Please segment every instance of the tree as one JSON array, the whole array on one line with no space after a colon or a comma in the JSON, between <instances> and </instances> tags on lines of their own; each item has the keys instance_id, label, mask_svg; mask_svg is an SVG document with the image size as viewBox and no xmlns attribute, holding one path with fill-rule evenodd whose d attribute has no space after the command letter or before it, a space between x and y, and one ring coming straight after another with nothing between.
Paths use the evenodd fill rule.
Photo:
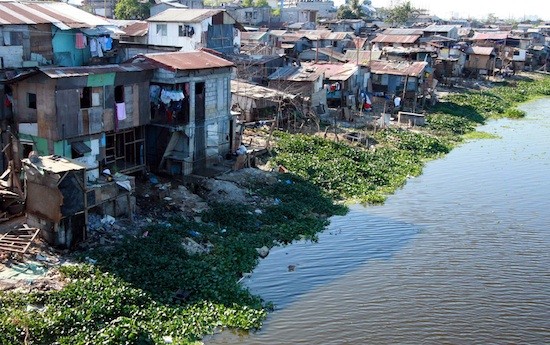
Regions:
<instances>
[{"instance_id":1,"label":"tree","mask_svg":"<svg viewBox=\"0 0 550 345\"><path fill-rule=\"evenodd\" d=\"M337 13L337 17L340 19L359 19L365 16L360 0L347 0L345 5L340 6Z\"/></svg>"},{"instance_id":2,"label":"tree","mask_svg":"<svg viewBox=\"0 0 550 345\"><path fill-rule=\"evenodd\" d=\"M253 7L253 0L242 0L241 2L241 6L246 8L247 7Z\"/></svg>"},{"instance_id":3,"label":"tree","mask_svg":"<svg viewBox=\"0 0 550 345\"><path fill-rule=\"evenodd\" d=\"M420 14L421 10L417 8L413 7L410 1L406 1L398 4L392 8L385 8L380 11L386 17L385 21L389 23L393 26L400 26L405 24L410 19Z\"/></svg>"},{"instance_id":4,"label":"tree","mask_svg":"<svg viewBox=\"0 0 550 345\"><path fill-rule=\"evenodd\" d=\"M255 0L254 5L256 7L269 7L269 4L267 0Z\"/></svg>"},{"instance_id":5,"label":"tree","mask_svg":"<svg viewBox=\"0 0 550 345\"><path fill-rule=\"evenodd\" d=\"M116 19L130 20L137 19L142 20L148 18L150 14L149 10L151 5L149 2L142 2L138 0L119 0L116 5L114 11Z\"/></svg>"}]
</instances>

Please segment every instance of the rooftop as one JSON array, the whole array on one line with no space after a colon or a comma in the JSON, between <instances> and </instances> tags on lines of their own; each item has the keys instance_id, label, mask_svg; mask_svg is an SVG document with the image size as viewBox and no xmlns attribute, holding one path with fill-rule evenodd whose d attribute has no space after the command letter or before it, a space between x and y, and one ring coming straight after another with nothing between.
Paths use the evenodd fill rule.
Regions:
<instances>
[{"instance_id":1,"label":"rooftop","mask_svg":"<svg viewBox=\"0 0 550 345\"><path fill-rule=\"evenodd\" d=\"M138 55L131 59L133 62L148 61L166 68L173 70L198 70L202 69L231 67L235 66L232 62L204 51L183 52L179 51L180 52L155 53Z\"/></svg>"},{"instance_id":2,"label":"rooftop","mask_svg":"<svg viewBox=\"0 0 550 345\"><path fill-rule=\"evenodd\" d=\"M61 2L30 2L22 3L15 1L0 1L0 25L10 25L25 24L29 25L40 24L52 24L62 30L66 30L78 28L94 28L98 26L113 26L110 22L103 18L92 14L65 3Z\"/></svg>"},{"instance_id":3,"label":"rooftop","mask_svg":"<svg viewBox=\"0 0 550 345\"><path fill-rule=\"evenodd\" d=\"M201 22L206 19L212 17L217 14L224 11L219 9L190 9L174 8L170 8L158 14L147 19L148 22L167 22L190 23L196 23Z\"/></svg>"}]
</instances>

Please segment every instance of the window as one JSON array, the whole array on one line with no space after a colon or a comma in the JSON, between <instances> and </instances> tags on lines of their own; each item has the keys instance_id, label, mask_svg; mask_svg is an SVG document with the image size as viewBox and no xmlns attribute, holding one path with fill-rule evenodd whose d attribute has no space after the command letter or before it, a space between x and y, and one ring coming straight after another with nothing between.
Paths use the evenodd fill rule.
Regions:
<instances>
[{"instance_id":1,"label":"window","mask_svg":"<svg viewBox=\"0 0 550 345\"><path fill-rule=\"evenodd\" d=\"M5 31L3 34L4 41L4 45L9 46L22 46L23 44L23 32L17 31Z\"/></svg>"},{"instance_id":2,"label":"window","mask_svg":"<svg viewBox=\"0 0 550 345\"><path fill-rule=\"evenodd\" d=\"M90 108L92 105L92 95L91 88L89 87L84 87L81 92L80 95L80 107L81 109L86 108Z\"/></svg>"},{"instance_id":3,"label":"window","mask_svg":"<svg viewBox=\"0 0 550 345\"><path fill-rule=\"evenodd\" d=\"M37 109L37 101L36 94L34 93L28 93L27 96L27 104L28 108L33 109Z\"/></svg>"},{"instance_id":4,"label":"window","mask_svg":"<svg viewBox=\"0 0 550 345\"><path fill-rule=\"evenodd\" d=\"M193 36L194 32L194 28L192 26L188 25L179 25L178 28L178 33L179 37L189 37Z\"/></svg>"},{"instance_id":5,"label":"window","mask_svg":"<svg viewBox=\"0 0 550 345\"><path fill-rule=\"evenodd\" d=\"M119 86L115 86L114 95L115 93L115 103L124 103L125 99L124 98L124 86L122 85L117 85Z\"/></svg>"},{"instance_id":6,"label":"window","mask_svg":"<svg viewBox=\"0 0 550 345\"><path fill-rule=\"evenodd\" d=\"M157 24L156 27L156 34L162 36L167 36L167 24Z\"/></svg>"}]
</instances>

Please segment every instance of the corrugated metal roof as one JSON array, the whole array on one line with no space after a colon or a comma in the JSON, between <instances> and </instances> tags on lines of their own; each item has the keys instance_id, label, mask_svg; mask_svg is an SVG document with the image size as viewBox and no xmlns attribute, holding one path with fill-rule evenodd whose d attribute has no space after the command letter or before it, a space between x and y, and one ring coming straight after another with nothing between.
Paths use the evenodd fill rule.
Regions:
<instances>
[{"instance_id":1,"label":"corrugated metal roof","mask_svg":"<svg viewBox=\"0 0 550 345\"><path fill-rule=\"evenodd\" d=\"M494 49L493 47L487 47L475 46L471 46L473 47L469 47L466 51L467 54L482 55L490 55L493 53Z\"/></svg>"},{"instance_id":2,"label":"corrugated metal roof","mask_svg":"<svg viewBox=\"0 0 550 345\"><path fill-rule=\"evenodd\" d=\"M252 84L245 81L239 80L231 80L231 93L240 96L255 99L266 99L279 102L285 99L293 99L297 97L297 95L292 94L269 88L257 85Z\"/></svg>"},{"instance_id":3,"label":"corrugated metal roof","mask_svg":"<svg viewBox=\"0 0 550 345\"><path fill-rule=\"evenodd\" d=\"M25 24L29 25L38 24L52 24L63 30L74 28L91 28L99 26L112 26L112 24L101 17L94 15L62 2L35 2L23 3L6 1L0 1L0 25L18 25Z\"/></svg>"},{"instance_id":4,"label":"corrugated metal roof","mask_svg":"<svg viewBox=\"0 0 550 345\"><path fill-rule=\"evenodd\" d=\"M147 19L148 22L167 22L190 23L196 23L201 22L206 19L212 17L217 14L224 11L219 9L188 9L172 8L164 11L154 16Z\"/></svg>"},{"instance_id":5,"label":"corrugated metal roof","mask_svg":"<svg viewBox=\"0 0 550 345\"><path fill-rule=\"evenodd\" d=\"M425 32L448 32L456 28L458 26L454 25L442 25L432 24L422 30Z\"/></svg>"},{"instance_id":6,"label":"corrugated metal roof","mask_svg":"<svg viewBox=\"0 0 550 345\"><path fill-rule=\"evenodd\" d=\"M258 41L265 37L263 36L269 35L269 33L264 31L259 31L255 32L241 32L241 41L249 40L252 41Z\"/></svg>"},{"instance_id":7,"label":"corrugated metal roof","mask_svg":"<svg viewBox=\"0 0 550 345\"><path fill-rule=\"evenodd\" d=\"M29 167L32 167L38 170L43 170L54 173L60 173L68 171L79 170L85 170L87 167L73 160L64 157L53 155L49 156L40 156L38 163L32 163L29 159L25 159L21 160Z\"/></svg>"},{"instance_id":8,"label":"corrugated metal roof","mask_svg":"<svg viewBox=\"0 0 550 345\"><path fill-rule=\"evenodd\" d=\"M383 52L379 50L375 51L366 51L360 50L358 54L356 50L347 50L345 56L347 60L351 63L356 63L357 61L359 65L365 66L369 65L370 61L373 60L379 59L382 53Z\"/></svg>"},{"instance_id":9,"label":"corrugated metal roof","mask_svg":"<svg viewBox=\"0 0 550 345\"><path fill-rule=\"evenodd\" d=\"M331 48L312 48L313 51L317 51L331 58L342 62L346 62L347 60L344 54L340 53L336 51Z\"/></svg>"},{"instance_id":10,"label":"corrugated metal roof","mask_svg":"<svg viewBox=\"0 0 550 345\"><path fill-rule=\"evenodd\" d=\"M276 36L278 36L279 37L284 35L287 34L287 30L272 30L268 32L271 33L269 34Z\"/></svg>"},{"instance_id":11,"label":"corrugated metal roof","mask_svg":"<svg viewBox=\"0 0 550 345\"><path fill-rule=\"evenodd\" d=\"M379 74L386 74L406 76L418 77L424 70L428 64L427 62L417 62L395 61L372 60L370 65L372 73Z\"/></svg>"},{"instance_id":12,"label":"corrugated metal roof","mask_svg":"<svg viewBox=\"0 0 550 345\"><path fill-rule=\"evenodd\" d=\"M325 75L325 79L336 81L343 81L347 80L351 77L356 74L359 69L359 67L353 64L323 64L320 63L316 64L309 64L309 66L313 66L323 71Z\"/></svg>"},{"instance_id":13,"label":"corrugated metal roof","mask_svg":"<svg viewBox=\"0 0 550 345\"><path fill-rule=\"evenodd\" d=\"M124 35L132 37L142 37L148 34L148 23L145 21L139 21L134 23L133 23L123 28L124 34Z\"/></svg>"},{"instance_id":14,"label":"corrugated metal roof","mask_svg":"<svg viewBox=\"0 0 550 345\"><path fill-rule=\"evenodd\" d=\"M326 36L326 39L331 40L339 40L350 39L354 36L352 32L332 32Z\"/></svg>"},{"instance_id":15,"label":"corrugated metal roof","mask_svg":"<svg viewBox=\"0 0 550 345\"><path fill-rule=\"evenodd\" d=\"M295 33L298 35L304 36L311 40L328 39L327 37L332 33L330 30L300 30Z\"/></svg>"},{"instance_id":16,"label":"corrugated metal roof","mask_svg":"<svg viewBox=\"0 0 550 345\"><path fill-rule=\"evenodd\" d=\"M391 35L379 34L370 42L377 43L396 43L409 44L413 44L419 40L420 36L421 35Z\"/></svg>"},{"instance_id":17,"label":"corrugated metal roof","mask_svg":"<svg viewBox=\"0 0 550 345\"><path fill-rule=\"evenodd\" d=\"M300 82L311 82L317 80L323 73L323 71L314 67L294 66L286 66L279 69L268 77L269 80L282 80Z\"/></svg>"},{"instance_id":18,"label":"corrugated metal roof","mask_svg":"<svg viewBox=\"0 0 550 345\"><path fill-rule=\"evenodd\" d=\"M473 35L472 40L503 40L507 38L509 34L509 32L504 32L501 31L497 32L475 32L474 37Z\"/></svg>"},{"instance_id":19,"label":"corrugated metal roof","mask_svg":"<svg viewBox=\"0 0 550 345\"><path fill-rule=\"evenodd\" d=\"M422 35L423 33L423 29L405 28L387 28L381 33L384 35Z\"/></svg>"},{"instance_id":20,"label":"corrugated metal roof","mask_svg":"<svg viewBox=\"0 0 550 345\"><path fill-rule=\"evenodd\" d=\"M195 70L215 68L233 67L234 66L233 62L229 61L217 56L204 51L184 52L155 53L135 56L132 60L137 61L144 59L174 70Z\"/></svg>"},{"instance_id":21,"label":"corrugated metal roof","mask_svg":"<svg viewBox=\"0 0 550 345\"><path fill-rule=\"evenodd\" d=\"M156 67L149 63L138 63L134 64L116 64L106 65L88 66L66 67L43 67L38 69L51 78L55 79L57 78L76 77L100 74L122 72L138 72L155 69Z\"/></svg>"}]
</instances>

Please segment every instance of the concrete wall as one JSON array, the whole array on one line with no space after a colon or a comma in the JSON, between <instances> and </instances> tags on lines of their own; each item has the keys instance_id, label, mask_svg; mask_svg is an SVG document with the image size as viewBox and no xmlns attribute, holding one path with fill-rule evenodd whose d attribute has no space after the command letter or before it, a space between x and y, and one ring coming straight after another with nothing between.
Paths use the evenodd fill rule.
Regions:
<instances>
[{"instance_id":1,"label":"concrete wall","mask_svg":"<svg viewBox=\"0 0 550 345\"><path fill-rule=\"evenodd\" d=\"M152 45L181 47L183 51L191 51L196 50L206 45L203 39L203 33L206 33L209 25L212 25L212 18L208 18L199 23L194 23L190 24L186 23L171 23L151 22L149 23L148 38L148 43ZM194 35L190 37L179 36L179 25L188 25L194 29ZM167 25L167 33L165 37L160 34L157 34L157 25Z\"/></svg>"}]
</instances>

